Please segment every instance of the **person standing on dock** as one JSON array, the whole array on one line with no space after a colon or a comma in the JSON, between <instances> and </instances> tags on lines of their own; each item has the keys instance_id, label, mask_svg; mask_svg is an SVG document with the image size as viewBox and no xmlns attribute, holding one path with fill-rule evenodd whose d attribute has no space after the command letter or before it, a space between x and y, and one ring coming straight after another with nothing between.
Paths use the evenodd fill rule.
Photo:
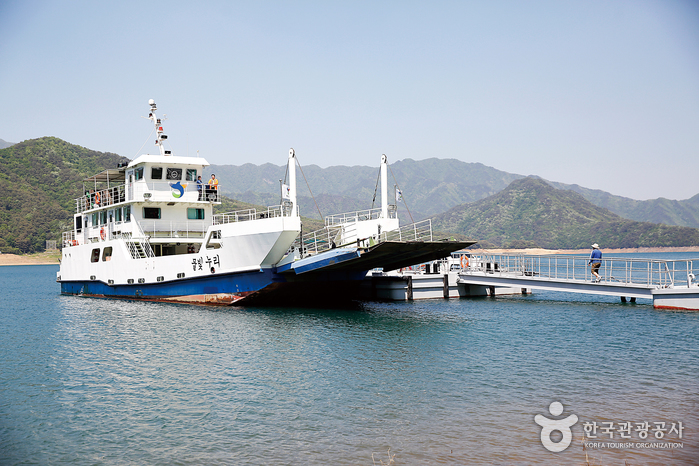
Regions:
<instances>
[{"instance_id":1,"label":"person standing on dock","mask_svg":"<svg viewBox=\"0 0 699 466\"><path fill-rule=\"evenodd\" d=\"M601 281L601 277L598 272L601 265L601 260L602 254L597 243L590 245L593 249L591 253L589 262L588 263L591 267L591 273L596 277L594 281L596 283Z\"/></svg>"}]
</instances>

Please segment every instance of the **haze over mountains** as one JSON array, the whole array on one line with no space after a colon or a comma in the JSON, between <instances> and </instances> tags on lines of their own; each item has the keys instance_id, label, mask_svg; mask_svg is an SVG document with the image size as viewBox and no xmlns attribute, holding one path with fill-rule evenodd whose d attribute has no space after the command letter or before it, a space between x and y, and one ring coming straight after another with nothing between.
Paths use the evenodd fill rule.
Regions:
<instances>
[{"instance_id":1,"label":"haze over mountains","mask_svg":"<svg viewBox=\"0 0 699 466\"><path fill-rule=\"evenodd\" d=\"M394 184L399 186L411 215L403 202L399 202L399 214L403 224L432 216L435 229L458 235L465 235L493 246L588 247L590 241L604 243L604 247L679 246L699 246L699 195L680 201L661 199L638 201L600 191L508 173L477 163L433 158L419 161L408 159L389 164L389 190L393 198ZM75 200L81 193L83 179L128 159L118 155L94 151L51 137L25 141L0 149L0 252L30 252L42 250L46 239L60 240L60 233L70 228ZM314 165L305 166L297 172L299 199L302 215L320 219L318 208L324 216L380 206L380 193L376 194L379 166L378 156L376 167L354 166L337 166L324 169ZM240 201L258 205L276 205L280 199L280 180L285 178L286 166L245 164L241 166L227 165L209 166L205 173L217 173L223 194ZM241 202L227 202L215 209L237 209ZM308 192L306 179L313 191L318 207ZM660 228L657 223L677 226ZM305 228L316 228L309 221Z\"/></svg>"},{"instance_id":2,"label":"haze over mountains","mask_svg":"<svg viewBox=\"0 0 699 466\"><path fill-rule=\"evenodd\" d=\"M512 182L525 176L505 172L479 163L468 163L453 159L430 159L418 161L407 159L390 164L389 179L389 191L397 182L415 221L447 211L457 205L474 202L499 192ZM315 165L302 167L323 215L369 208L372 202L378 173L378 159L376 167L352 166L336 166L323 169ZM638 221L699 228L699 193L688 200L670 200L662 198L642 201L614 195L606 192L558 182L546 181L557 188L576 192L595 205L609 210L625 218ZM260 204L273 204L278 202L280 194L279 178L284 178L285 166L244 164L240 166L230 165L212 165L204 172L208 175L215 173L223 182L221 189L225 195L248 202ZM299 205L308 216L320 218L306 187L303 176L299 172ZM404 205L399 205L399 211L402 221L410 220Z\"/></svg>"},{"instance_id":3,"label":"haze over mountains","mask_svg":"<svg viewBox=\"0 0 699 466\"><path fill-rule=\"evenodd\" d=\"M15 144L15 143L5 141L2 139L0 139L0 149L3 149L11 146Z\"/></svg>"}]
</instances>

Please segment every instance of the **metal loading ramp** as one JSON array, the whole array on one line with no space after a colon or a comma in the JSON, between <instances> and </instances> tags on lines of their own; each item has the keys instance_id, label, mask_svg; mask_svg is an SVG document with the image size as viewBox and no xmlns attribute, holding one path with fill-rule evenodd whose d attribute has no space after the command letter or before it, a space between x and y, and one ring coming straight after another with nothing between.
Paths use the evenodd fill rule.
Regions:
<instances>
[{"instance_id":1,"label":"metal loading ramp","mask_svg":"<svg viewBox=\"0 0 699 466\"><path fill-rule=\"evenodd\" d=\"M385 271L393 270L447 257L453 252L467 247L475 243L475 241L385 241L367 248L337 248L302 259L277 269L277 273L294 273L298 275L313 272L365 272L377 268L381 268Z\"/></svg>"}]
</instances>

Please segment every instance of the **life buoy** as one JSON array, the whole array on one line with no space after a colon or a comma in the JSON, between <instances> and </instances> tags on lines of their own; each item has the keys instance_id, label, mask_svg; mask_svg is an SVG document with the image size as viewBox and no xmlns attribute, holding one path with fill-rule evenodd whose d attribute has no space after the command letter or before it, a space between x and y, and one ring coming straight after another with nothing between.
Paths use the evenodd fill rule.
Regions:
<instances>
[{"instance_id":1,"label":"life buoy","mask_svg":"<svg viewBox=\"0 0 699 466\"><path fill-rule=\"evenodd\" d=\"M72 240L72 246L77 246L78 244L77 240Z\"/></svg>"},{"instance_id":2,"label":"life buoy","mask_svg":"<svg viewBox=\"0 0 699 466\"><path fill-rule=\"evenodd\" d=\"M462 255L460 261L462 269L464 268L468 268L469 266L469 260L468 256L464 255Z\"/></svg>"},{"instance_id":3,"label":"life buoy","mask_svg":"<svg viewBox=\"0 0 699 466\"><path fill-rule=\"evenodd\" d=\"M102 240L105 240L106 238L106 233L104 227L102 227L100 231L100 236Z\"/></svg>"},{"instance_id":4,"label":"life buoy","mask_svg":"<svg viewBox=\"0 0 699 466\"><path fill-rule=\"evenodd\" d=\"M95 204L99 206L101 201L101 196L99 192L96 192L95 195Z\"/></svg>"}]
</instances>

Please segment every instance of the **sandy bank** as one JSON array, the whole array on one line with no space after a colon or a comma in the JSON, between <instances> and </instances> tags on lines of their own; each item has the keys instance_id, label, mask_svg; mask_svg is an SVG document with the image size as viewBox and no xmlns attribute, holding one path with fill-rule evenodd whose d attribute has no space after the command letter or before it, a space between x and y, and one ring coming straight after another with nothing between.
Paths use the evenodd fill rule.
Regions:
<instances>
[{"instance_id":1,"label":"sandy bank","mask_svg":"<svg viewBox=\"0 0 699 466\"><path fill-rule=\"evenodd\" d=\"M30 255L24 255L6 254L0 254L0 266L23 265L55 265L59 264L58 258L59 256L55 253L45 253Z\"/></svg>"}]
</instances>

